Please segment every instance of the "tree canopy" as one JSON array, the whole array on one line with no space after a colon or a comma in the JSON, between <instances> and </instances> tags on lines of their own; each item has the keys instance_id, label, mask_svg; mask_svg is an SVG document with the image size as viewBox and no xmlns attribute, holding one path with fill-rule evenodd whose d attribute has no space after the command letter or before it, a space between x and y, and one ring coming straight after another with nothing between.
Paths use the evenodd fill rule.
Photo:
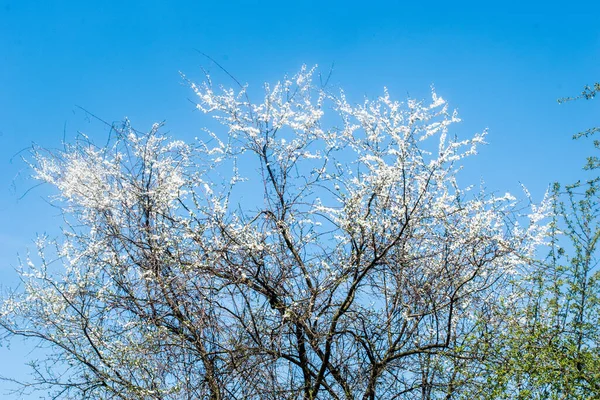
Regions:
<instances>
[{"instance_id":1,"label":"tree canopy","mask_svg":"<svg viewBox=\"0 0 600 400\"><path fill-rule=\"evenodd\" d=\"M568 190L570 202L561 202L558 188L540 203L461 185L457 177L464 158L474 156L486 132L464 139L451 134L458 116L434 90L430 101L394 101L389 93L356 105L348 101L343 91L335 92L314 83L315 70L304 68L297 74L265 87L258 103L245 85L229 89L214 86L209 76L200 84L190 82L199 110L216 118L223 128L188 143L165 136L159 123L146 132L136 131L128 121L112 127L108 143L99 147L83 135L60 151L33 150L31 165L35 178L56 188L53 203L63 211L64 224L61 238L39 237L37 256L24 260L21 270L23 289L7 294L1 310L0 324L7 337L35 338L46 350L46 357L32 363L34 375L24 388L49 389L55 398L192 399L430 399L531 397L548 395L582 396L598 388L597 272L594 254L598 237L596 187L582 195ZM544 244L552 250L547 261L536 261ZM573 242L572 250L558 243L562 232Z\"/></svg>"}]
</instances>

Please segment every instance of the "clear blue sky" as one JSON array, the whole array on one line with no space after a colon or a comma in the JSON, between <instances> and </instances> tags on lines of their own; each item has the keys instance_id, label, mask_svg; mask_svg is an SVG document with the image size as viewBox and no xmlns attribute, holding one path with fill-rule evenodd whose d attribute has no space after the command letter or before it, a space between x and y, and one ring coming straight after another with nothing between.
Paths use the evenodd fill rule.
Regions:
<instances>
[{"instance_id":1,"label":"clear blue sky","mask_svg":"<svg viewBox=\"0 0 600 400\"><path fill-rule=\"evenodd\" d=\"M99 125L90 122L76 104L111 122L128 116L139 130L147 128L152 122L165 120L172 135L183 139L198 135L207 118L193 111L192 94L179 75L179 70L192 78L201 78L200 67L216 69L194 49L209 54L239 79L252 85L279 79L283 74L296 72L302 64L318 64L326 69L335 64L332 82L345 88L354 100L380 95L385 85L396 98L428 96L430 84L458 110L463 121L455 132L465 136L489 127L488 145L467 164L467 178L476 182L483 178L491 190L518 192L518 182L525 184L538 199L551 181L571 182L581 175L580 168L591 149L590 142L572 142L571 133L599 123L600 101L557 105L556 98L579 93L584 84L600 80L600 1L482 1L469 3L452 1L322 1L89 1L0 0L0 285L14 285L17 253L24 254L37 233L57 231L57 212L42 200L49 191L40 187L25 194L34 183L24 178L27 169L15 154L34 143L47 147L59 147L64 134L69 140L79 129L100 140L108 133ZM22 375L24 349L17 345L10 352L0 347L0 375L12 371Z\"/></svg>"}]
</instances>

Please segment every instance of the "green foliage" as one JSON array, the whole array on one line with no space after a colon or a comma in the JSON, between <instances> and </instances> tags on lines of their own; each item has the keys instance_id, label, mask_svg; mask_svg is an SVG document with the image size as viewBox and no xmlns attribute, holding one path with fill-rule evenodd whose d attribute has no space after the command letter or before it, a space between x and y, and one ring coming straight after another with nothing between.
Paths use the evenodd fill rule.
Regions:
<instances>
[{"instance_id":1,"label":"green foliage","mask_svg":"<svg viewBox=\"0 0 600 400\"><path fill-rule=\"evenodd\" d=\"M586 85L583 90L578 96L574 97L567 97L558 99L559 104L567 102L581 99L590 100L594 99L599 92L600 94L600 82L595 82L592 86ZM600 127L596 126L577 133L573 135L573 138L576 139L583 137L588 137L600 131ZM591 157L593 158L588 158L588 162L584 169L595 169L600 167L600 164L597 157ZM594 141L594 146L596 149L600 149L600 142L597 140Z\"/></svg>"},{"instance_id":2,"label":"green foliage","mask_svg":"<svg viewBox=\"0 0 600 400\"><path fill-rule=\"evenodd\" d=\"M527 280L520 283L522 292L522 307L517 310L506 309L505 312L515 314L506 330L500 330L495 341L495 352L501 356L487 361L488 373L487 387L480 397L490 399L581 399L600 398L600 270L599 266L600 216L599 178L595 178L562 187L558 183L553 186L553 201L554 214L550 232L550 250L546 259L534 264ZM593 99L600 91L600 82L591 87L587 85L580 96L558 100ZM584 170L594 170L600 168L600 159L593 155L587 159ZM576 139L587 137L600 129L592 128L574 135ZM600 149L600 142L596 140L593 147Z\"/></svg>"}]
</instances>

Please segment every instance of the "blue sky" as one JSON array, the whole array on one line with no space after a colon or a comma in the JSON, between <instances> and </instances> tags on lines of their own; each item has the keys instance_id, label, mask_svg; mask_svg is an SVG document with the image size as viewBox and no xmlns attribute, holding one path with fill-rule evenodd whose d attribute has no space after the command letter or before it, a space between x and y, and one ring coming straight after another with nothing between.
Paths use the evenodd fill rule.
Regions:
<instances>
[{"instance_id":1,"label":"blue sky","mask_svg":"<svg viewBox=\"0 0 600 400\"><path fill-rule=\"evenodd\" d=\"M16 154L33 143L46 147L59 147L64 135L68 140L81 130L100 141L108 135L104 126L91 122L78 105L111 122L128 116L138 129L146 129L152 122L165 120L172 136L183 139L197 136L207 121L191 104L192 93L179 75L180 70L192 79L201 79L201 66L213 72L217 68L195 50L211 55L239 80L257 86L298 70L302 64L321 66L325 71L333 64L332 84L343 87L355 101L381 94L384 85L395 98L426 98L432 86L458 110L463 121L454 131L463 137L489 127L488 145L466 164L465 179L476 184L483 178L490 190L518 192L521 182L539 199L550 181L572 182L581 176L581 166L591 150L591 142L572 142L572 133L598 123L599 102L580 102L558 105L556 98L579 93L584 84L600 80L600 28L597 23L600 1L459 2L310 1L298 2L270 1L65 1L0 0L0 285L13 286L16 280L17 253L24 254L37 233L57 231L58 212L46 203L47 188L30 189L34 183L26 178L27 169ZM0 375L12 371L22 375L24 349L17 344L10 352L0 347Z\"/></svg>"}]
</instances>

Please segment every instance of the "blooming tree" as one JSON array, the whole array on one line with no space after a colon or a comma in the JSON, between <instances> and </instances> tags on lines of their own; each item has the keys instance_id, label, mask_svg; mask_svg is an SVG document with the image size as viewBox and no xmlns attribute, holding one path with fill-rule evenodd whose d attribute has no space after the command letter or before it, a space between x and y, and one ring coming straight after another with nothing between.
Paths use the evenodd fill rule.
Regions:
<instances>
[{"instance_id":1,"label":"blooming tree","mask_svg":"<svg viewBox=\"0 0 600 400\"><path fill-rule=\"evenodd\" d=\"M109 144L98 148L83 136L60 152L34 151L32 166L36 178L57 188L54 203L64 211L65 223L61 240L38 238L39 256L26 260L21 269L24 290L8 295L2 306L0 323L7 335L37 338L46 348L46 358L34 363L33 385L54 389L55 397L169 399L336 399L455 398L478 382L472 370L484 356L475 333L499 323L494 304L511 301L510 281L543 238L546 205L532 206L528 216L517 213L513 196L496 196L459 185L456 178L462 159L475 153L485 134L458 141L448 130L459 118L435 92L430 103L393 101L386 90L382 97L353 106L342 93L331 93L313 84L313 70L304 68L296 75L264 89L263 101L253 103L245 86L235 90L214 87L209 77L201 85L191 84L200 110L215 117L224 127L221 133L211 132L191 143L170 140L156 124L147 134L134 130L127 121L113 131Z\"/></svg>"}]
</instances>

